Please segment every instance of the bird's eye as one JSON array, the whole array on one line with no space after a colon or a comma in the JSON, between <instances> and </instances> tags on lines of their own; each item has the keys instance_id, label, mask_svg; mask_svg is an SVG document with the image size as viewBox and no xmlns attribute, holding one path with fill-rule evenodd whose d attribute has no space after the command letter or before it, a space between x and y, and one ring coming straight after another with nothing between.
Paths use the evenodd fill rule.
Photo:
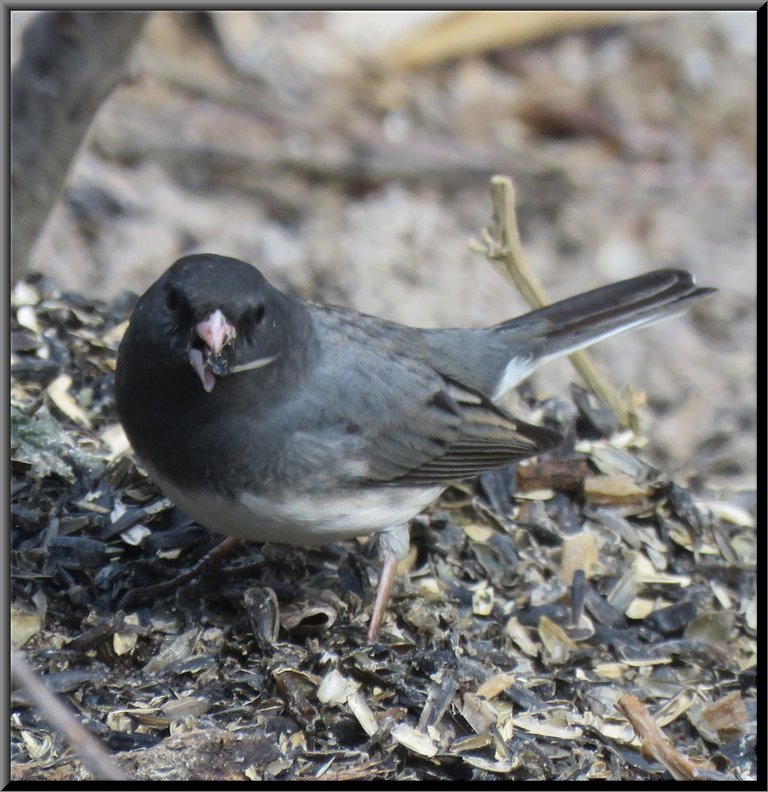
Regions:
<instances>
[{"instance_id":1,"label":"bird's eye","mask_svg":"<svg viewBox=\"0 0 768 792\"><path fill-rule=\"evenodd\" d=\"M258 304L248 309L244 316L245 323L251 328L254 329L263 322L265 314L265 307L263 303L258 303Z\"/></svg>"},{"instance_id":2,"label":"bird's eye","mask_svg":"<svg viewBox=\"0 0 768 792\"><path fill-rule=\"evenodd\" d=\"M181 301L180 295L176 289L170 286L166 291L166 305L168 309L172 311L176 311L180 307Z\"/></svg>"},{"instance_id":3,"label":"bird's eye","mask_svg":"<svg viewBox=\"0 0 768 792\"><path fill-rule=\"evenodd\" d=\"M265 307L263 303L259 303L251 307L243 314L240 327L251 342L255 342L257 335L257 328L263 323L265 316Z\"/></svg>"}]
</instances>

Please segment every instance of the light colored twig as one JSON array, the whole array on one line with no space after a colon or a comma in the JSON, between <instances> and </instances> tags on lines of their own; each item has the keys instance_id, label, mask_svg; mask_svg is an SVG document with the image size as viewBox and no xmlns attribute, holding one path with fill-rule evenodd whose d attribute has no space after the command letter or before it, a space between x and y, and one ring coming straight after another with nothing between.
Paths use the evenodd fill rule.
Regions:
<instances>
[{"instance_id":1,"label":"light colored twig","mask_svg":"<svg viewBox=\"0 0 768 792\"><path fill-rule=\"evenodd\" d=\"M548 305L550 301L540 281L529 265L523 249L517 221L515 187L510 176L496 175L491 178L491 193L494 215L491 229L482 229L482 243L474 240L470 243L473 250L483 253L519 290L528 304L535 309ZM570 354L570 360L581 377L592 390L614 413L622 426L634 426L635 418L613 386L606 380L593 360L583 349Z\"/></svg>"},{"instance_id":2,"label":"light colored twig","mask_svg":"<svg viewBox=\"0 0 768 792\"><path fill-rule=\"evenodd\" d=\"M692 780L700 777L702 772L714 769L708 763L699 765L678 751L663 733L643 703L635 695L627 694L617 701L616 706L628 720L638 736L643 740L642 753L647 758L660 762L668 770L675 780Z\"/></svg>"},{"instance_id":3,"label":"light colored twig","mask_svg":"<svg viewBox=\"0 0 768 792\"><path fill-rule=\"evenodd\" d=\"M79 723L70 709L50 690L29 665L20 651L12 648L11 665L12 678L17 685L23 686L35 705L46 720L63 735L82 762L98 779L119 780L129 780L129 778L112 760L101 743Z\"/></svg>"}]
</instances>

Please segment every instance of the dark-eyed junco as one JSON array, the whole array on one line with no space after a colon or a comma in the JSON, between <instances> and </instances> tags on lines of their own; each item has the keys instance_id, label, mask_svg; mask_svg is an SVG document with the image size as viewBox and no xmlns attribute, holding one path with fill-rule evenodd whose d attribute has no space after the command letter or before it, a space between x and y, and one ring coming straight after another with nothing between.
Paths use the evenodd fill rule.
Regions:
<instances>
[{"instance_id":1,"label":"dark-eyed junco","mask_svg":"<svg viewBox=\"0 0 768 792\"><path fill-rule=\"evenodd\" d=\"M117 411L135 452L164 493L193 518L214 531L249 540L311 545L376 533L383 565L368 636L376 637L399 562L408 549L408 521L435 500L449 483L550 450L562 440L557 432L518 420L494 404L501 396L544 363L619 332L681 313L692 303L715 290L697 287L689 272L665 269L593 290L486 329L417 329L341 308L302 301L274 289L256 268L236 259L210 254L184 256L166 271L138 301L119 350L116 377Z\"/></svg>"}]
</instances>

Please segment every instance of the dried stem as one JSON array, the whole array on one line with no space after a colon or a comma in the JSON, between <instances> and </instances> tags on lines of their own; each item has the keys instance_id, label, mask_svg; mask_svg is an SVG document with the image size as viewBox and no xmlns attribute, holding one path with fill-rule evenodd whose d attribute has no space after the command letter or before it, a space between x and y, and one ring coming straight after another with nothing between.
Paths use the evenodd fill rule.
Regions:
<instances>
[{"instance_id":1,"label":"dried stem","mask_svg":"<svg viewBox=\"0 0 768 792\"><path fill-rule=\"evenodd\" d=\"M686 756L680 753L663 733L643 703L635 695L627 694L618 701L616 706L628 720L639 737L643 740L642 751L643 755L659 762L665 766L675 780L691 780L701 777L701 772L712 769L710 765L697 765Z\"/></svg>"},{"instance_id":2,"label":"dried stem","mask_svg":"<svg viewBox=\"0 0 768 792\"><path fill-rule=\"evenodd\" d=\"M473 244L473 249L483 252L487 257L519 290L531 308L542 308L551 302L538 278L529 265L524 252L519 233L516 210L516 194L512 179L508 176L496 175L491 178L491 192L494 216L492 229L483 229L483 245ZM609 406L623 426L633 426L635 422L633 416L617 392L604 377L590 356L584 350L571 353L570 359L580 376L598 397Z\"/></svg>"},{"instance_id":3,"label":"dried stem","mask_svg":"<svg viewBox=\"0 0 768 792\"><path fill-rule=\"evenodd\" d=\"M79 755L82 762L98 779L125 780L130 779L112 760L103 745L77 721L73 713L44 683L28 664L20 651L12 649L12 676L17 685L24 687L37 708L46 720L63 734L75 753Z\"/></svg>"}]
</instances>

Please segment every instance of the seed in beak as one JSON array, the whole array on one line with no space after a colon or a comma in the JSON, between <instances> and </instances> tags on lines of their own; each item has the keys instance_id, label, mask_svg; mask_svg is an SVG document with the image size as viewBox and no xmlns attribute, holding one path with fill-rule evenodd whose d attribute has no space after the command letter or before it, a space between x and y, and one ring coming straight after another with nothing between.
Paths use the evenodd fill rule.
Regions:
<instances>
[{"instance_id":1,"label":"seed in beak","mask_svg":"<svg viewBox=\"0 0 768 792\"><path fill-rule=\"evenodd\" d=\"M212 392L216 382L216 378L214 374L206 364L203 357L201 350L193 347L189 352L189 360L192 367L200 379L206 393Z\"/></svg>"}]
</instances>

